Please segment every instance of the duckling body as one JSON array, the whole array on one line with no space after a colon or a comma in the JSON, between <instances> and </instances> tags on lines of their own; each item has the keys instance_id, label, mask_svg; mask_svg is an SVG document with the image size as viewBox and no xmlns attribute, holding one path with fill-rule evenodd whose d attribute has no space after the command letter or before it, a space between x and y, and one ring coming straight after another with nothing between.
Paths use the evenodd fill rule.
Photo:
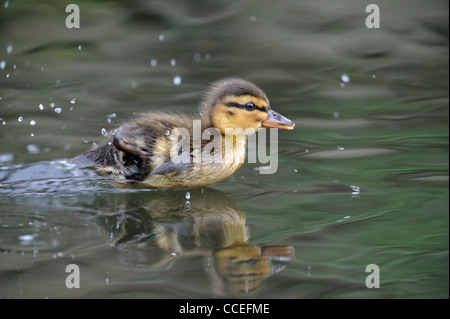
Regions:
<instances>
[{"instance_id":1,"label":"duckling body","mask_svg":"<svg viewBox=\"0 0 450 319\"><path fill-rule=\"evenodd\" d=\"M270 110L269 102L264 92L251 83L240 79L226 79L214 83L206 95L197 115L158 113L144 114L139 118L128 121L117 129L109 133L106 139L90 150L72 159L71 162L80 168L90 167L97 171L100 175L113 177L118 186L127 187L162 188L184 188L204 186L218 182L232 175L245 161L247 136L261 127L276 127L286 129L293 129L295 123ZM233 130L234 134L228 134L229 130Z\"/></svg>"}]
</instances>

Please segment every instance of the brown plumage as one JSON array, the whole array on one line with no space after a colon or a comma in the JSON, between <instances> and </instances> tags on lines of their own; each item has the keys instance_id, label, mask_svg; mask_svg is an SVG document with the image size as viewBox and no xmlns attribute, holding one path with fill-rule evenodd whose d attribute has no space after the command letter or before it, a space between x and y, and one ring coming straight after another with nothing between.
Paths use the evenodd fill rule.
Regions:
<instances>
[{"instance_id":1,"label":"brown plumage","mask_svg":"<svg viewBox=\"0 0 450 319\"><path fill-rule=\"evenodd\" d=\"M102 176L112 176L119 186L126 187L169 188L183 188L203 186L218 182L228 177L240 167L245 160L246 136L261 127L275 127L285 129L294 129L294 123L286 118L272 111L266 94L253 84L242 79L229 78L213 83L200 107L197 115L154 113L145 114L141 117L127 122L109 134L106 139L90 150L72 159L71 162L80 168L93 168ZM197 128L211 135L222 137L221 142L211 149L209 143L217 139L201 139L199 144L194 138ZM243 129L232 136L225 134L227 129ZM211 153L212 162L203 159ZM232 144L232 149L226 147ZM181 136L187 136L184 140ZM178 156L178 161L174 159Z\"/></svg>"}]
</instances>

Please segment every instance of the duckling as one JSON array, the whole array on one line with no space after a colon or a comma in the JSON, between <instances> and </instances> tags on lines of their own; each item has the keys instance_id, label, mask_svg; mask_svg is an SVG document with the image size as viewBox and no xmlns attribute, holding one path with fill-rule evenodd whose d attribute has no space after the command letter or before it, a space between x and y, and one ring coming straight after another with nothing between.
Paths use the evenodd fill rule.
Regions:
<instances>
[{"instance_id":1,"label":"duckling","mask_svg":"<svg viewBox=\"0 0 450 319\"><path fill-rule=\"evenodd\" d=\"M200 106L198 114L192 115L184 114L150 113L129 121L109 133L104 140L90 150L70 160L77 168L92 168L103 176L112 176L118 187L159 188L163 189L199 187L216 183L232 175L245 161L247 136L262 127L277 128L291 130L296 126L291 120L272 110L266 94L254 84L239 78L226 78L213 83ZM202 133L200 142L194 138L197 127L212 136L219 142L214 144ZM200 155L208 153L215 155L207 161L202 159ZM234 134L228 134L231 130Z\"/></svg>"}]
</instances>

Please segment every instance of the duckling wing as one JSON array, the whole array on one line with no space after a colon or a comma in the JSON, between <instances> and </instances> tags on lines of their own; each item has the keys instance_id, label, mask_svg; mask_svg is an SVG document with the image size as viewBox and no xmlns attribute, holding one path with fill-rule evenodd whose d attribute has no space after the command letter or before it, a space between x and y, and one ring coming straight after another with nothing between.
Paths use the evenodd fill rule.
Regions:
<instances>
[{"instance_id":1,"label":"duckling wing","mask_svg":"<svg viewBox=\"0 0 450 319\"><path fill-rule=\"evenodd\" d=\"M89 168L99 166L107 166L114 165L115 161L115 150L107 143L102 143L88 151L69 160L69 163L74 164L78 168Z\"/></svg>"},{"instance_id":2,"label":"duckling wing","mask_svg":"<svg viewBox=\"0 0 450 319\"><path fill-rule=\"evenodd\" d=\"M190 163L175 163L171 161L167 161L150 172L149 175L164 175L175 174L179 174L190 168L193 165Z\"/></svg>"},{"instance_id":3,"label":"duckling wing","mask_svg":"<svg viewBox=\"0 0 450 319\"><path fill-rule=\"evenodd\" d=\"M80 168L93 168L102 175L116 175L123 176L130 181L140 181L144 179L149 175L176 175L188 169L191 163L176 163L171 160L170 154L172 146L172 141L169 133L175 128L191 129L192 118L188 116L176 116L160 113L158 114L147 114L140 118L129 121L113 132L101 143L92 149L70 160L70 162Z\"/></svg>"}]
</instances>

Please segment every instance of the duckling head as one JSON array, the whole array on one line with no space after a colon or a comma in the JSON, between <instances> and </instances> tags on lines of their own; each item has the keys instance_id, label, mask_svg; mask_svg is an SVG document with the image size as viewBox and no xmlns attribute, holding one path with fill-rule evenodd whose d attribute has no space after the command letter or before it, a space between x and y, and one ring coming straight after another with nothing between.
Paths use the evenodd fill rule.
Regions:
<instances>
[{"instance_id":1,"label":"duckling head","mask_svg":"<svg viewBox=\"0 0 450 319\"><path fill-rule=\"evenodd\" d=\"M292 130L295 125L292 121L271 109L269 101L265 93L254 84L245 80L236 78L227 78L229 79L220 80L212 84L210 91L208 92L201 108L202 119L219 130L224 135L227 128L235 129L239 128L246 132L252 132L247 128L256 130L262 127L268 127Z\"/></svg>"}]
</instances>

